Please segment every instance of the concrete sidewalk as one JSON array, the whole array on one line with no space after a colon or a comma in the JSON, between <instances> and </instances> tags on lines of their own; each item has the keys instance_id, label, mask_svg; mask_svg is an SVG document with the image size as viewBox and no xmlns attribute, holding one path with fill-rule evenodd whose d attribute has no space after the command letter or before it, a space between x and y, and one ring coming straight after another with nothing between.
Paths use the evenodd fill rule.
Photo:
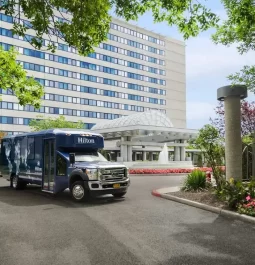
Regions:
<instances>
[{"instance_id":1,"label":"concrete sidewalk","mask_svg":"<svg viewBox=\"0 0 255 265\"><path fill-rule=\"evenodd\" d=\"M158 189L152 191L153 195L156 196L161 197L161 195L173 192L176 192L180 190L180 187L176 186L177 187L169 187Z\"/></svg>"},{"instance_id":2,"label":"concrete sidewalk","mask_svg":"<svg viewBox=\"0 0 255 265\"><path fill-rule=\"evenodd\" d=\"M171 192L175 192L180 191L180 187L168 187L164 188L156 189L151 192L153 196L160 197L169 200L188 205L194 207L198 208L215 213L222 216L251 223L255 225L255 217L247 216L249 215L240 214L236 212L228 210L224 210L224 209L212 206L194 201L171 195Z\"/></svg>"}]
</instances>

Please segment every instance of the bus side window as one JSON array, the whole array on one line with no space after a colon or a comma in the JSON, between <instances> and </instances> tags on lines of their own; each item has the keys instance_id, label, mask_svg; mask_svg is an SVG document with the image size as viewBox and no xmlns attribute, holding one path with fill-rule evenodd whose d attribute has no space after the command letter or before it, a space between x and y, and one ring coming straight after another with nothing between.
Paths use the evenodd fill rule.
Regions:
<instances>
[{"instance_id":1,"label":"bus side window","mask_svg":"<svg viewBox=\"0 0 255 265\"><path fill-rule=\"evenodd\" d=\"M35 139L35 145L34 143L35 149L34 147L35 153L35 161L38 167L42 168L42 147L43 143L42 136L36 136Z\"/></svg>"},{"instance_id":2,"label":"bus side window","mask_svg":"<svg viewBox=\"0 0 255 265\"><path fill-rule=\"evenodd\" d=\"M57 155L57 176L66 176L67 174L67 165L66 161L63 157L58 154Z\"/></svg>"},{"instance_id":3,"label":"bus side window","mask_svg":"<svg viewBox=\"0 0 255 265\"><path fill-rule=\"evenodd\" d=\"M28 137L27 140L28 157L28 160L32 160L35 159L35 141L34 137Z\"/></svg>"}]
</instances>

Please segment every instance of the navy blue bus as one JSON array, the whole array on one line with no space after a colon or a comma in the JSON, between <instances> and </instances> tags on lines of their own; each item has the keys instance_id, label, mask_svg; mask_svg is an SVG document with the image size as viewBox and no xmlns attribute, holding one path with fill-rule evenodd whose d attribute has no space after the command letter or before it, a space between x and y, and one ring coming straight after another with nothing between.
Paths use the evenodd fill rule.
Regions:
<instances>
[{"instance_id":1,"label":"navy blue bus","mask_svg":"<svg viewBox=\"0 0 255 265\"><path fill-rule=\"evenodd\" d=\"M108 162L98 151L104 148L104 140L102 135L77 129L51 129L42 131L3 137L1 144L0 165L0 171L3 177L10 181L10 186L16 189L24 189L27 184L36 184L41 186L42 191L56 194L69 188L72 196L75 201L83 201L89 198L90 195L95 196L107 194L111 194L116 197L123 197L126 193L130 183L127 168L123 165L118 163Z\"/></svg>"}]
</instances>

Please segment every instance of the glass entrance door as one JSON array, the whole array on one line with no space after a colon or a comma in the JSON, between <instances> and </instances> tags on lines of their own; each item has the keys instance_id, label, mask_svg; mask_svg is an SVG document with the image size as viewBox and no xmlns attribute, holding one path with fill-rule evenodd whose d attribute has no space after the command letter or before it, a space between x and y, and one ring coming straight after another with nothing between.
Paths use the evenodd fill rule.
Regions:
<instances>
[{"instance_id":1,"label":"glass entrance door","mask_svg":"<svg viewBox=\"0 0 255 265\"><path fill-rule=\"evenodd\" d=\"M53 192L54 190L55 169L55 140L53 139L47 139L45 140L44 141L44 163L42 188L42 190L50 192Z\"/></svg>"}]
</instances>

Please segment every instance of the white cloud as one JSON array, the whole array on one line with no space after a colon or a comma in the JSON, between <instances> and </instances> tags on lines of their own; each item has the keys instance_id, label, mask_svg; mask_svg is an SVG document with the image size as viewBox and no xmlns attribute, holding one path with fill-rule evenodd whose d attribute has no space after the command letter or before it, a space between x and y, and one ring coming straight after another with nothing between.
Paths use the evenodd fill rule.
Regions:
<instances>
[{"instance_id":1,"label":"white cloud","mask_svg":"<svg viewBox=\"0 0 255 265\"><path fill-rule=\"evenodd\" d=\"M213 104L205 102L187 102L187 116L188 120L209 120L210 116L212 119L215 115L215 111L214 110L216 106Z\"/></svg>"},{"instance_id":2,"label":"white cloud","mask_svg":"<svg viewBox=\"0 0 255 265\"><path fill-rule=\"evenodd\" d=\"M210 123L210 118L214 118L215 117L215 113L214 108L215 110L216 105L205 102L199 102L193 101L191 102L187 102L187 126L188 128L199 129L205 125L206 124Z\"/></svg>"},{"instance_id":3,"label":"white cloud","mask_svg":"<svg viewBox=\"0 0 255 265\"><path fill-rule=\"evenodd\" d=\"M205 37L198 37L187 42L186 54L187 76L188 79L192 79L204 76L220 75L224 74L225 76L229 74L240 70L244 64L248 64L249 65L254 63L254 51L244 55L239 55L235 46L228 47L221 45L215 45L209 37L209 36Z\"/></svg>"}]
</instances>

